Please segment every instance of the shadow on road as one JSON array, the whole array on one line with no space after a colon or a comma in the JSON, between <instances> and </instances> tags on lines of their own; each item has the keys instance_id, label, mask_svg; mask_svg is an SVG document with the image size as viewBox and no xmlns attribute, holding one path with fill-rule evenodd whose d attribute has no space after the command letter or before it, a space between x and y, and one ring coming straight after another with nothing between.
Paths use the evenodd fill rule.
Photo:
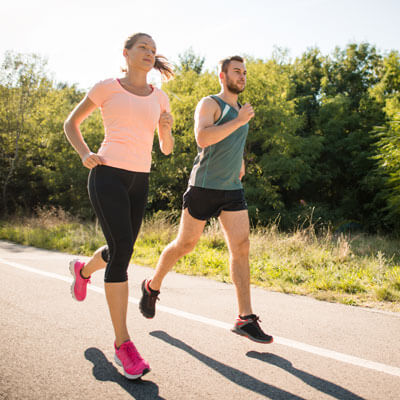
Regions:
<instances>
[{"instance_id":1,"label":"shadow on road","mask_svg":"<svg viewBox=\"0 0 400 400\"><path fill-rule=\"evenodd\" d=\"M295 368L290 361L274 354L268 353L262 353L254 351L251 351L246 354L248 357L257 359L278 367L297 377L310 386L311 386L320 391L340 400L364 400L363 398L338 385L301 370Z\"/></svg>"},{"instance_id":2,"label":"shadow on road","mask_svg":"<svg viewBox=\"0 0 400 400\"><path fill-rule=\"evenodd\" d=\"M100 381L108 381L116 383L120 386L135 399L142 400L154 399L163 400L163 398L158 395L159 389L157 385L153 382L140 379L134 380L129 380L122 375L117 369L106 357L103 352L96 348L87 348L85 352L85 358L93 363L93 376Z\"/></svg>"},{"instance_id":3,"label":"shadow on road","mask_svg":"<svg viewBox=\"0 0 400 400\"><path fill-rule=\"evenodd\" d=\"M247 389L271 399L275 400L305 400L305 399L277 387L267 384L237 369L224 364L211 358L204 354L199 352L183 342L162 331L154 331L149 334L162 340L186 352L192 356L234 383Z\"/></svg>"}]
</instances>

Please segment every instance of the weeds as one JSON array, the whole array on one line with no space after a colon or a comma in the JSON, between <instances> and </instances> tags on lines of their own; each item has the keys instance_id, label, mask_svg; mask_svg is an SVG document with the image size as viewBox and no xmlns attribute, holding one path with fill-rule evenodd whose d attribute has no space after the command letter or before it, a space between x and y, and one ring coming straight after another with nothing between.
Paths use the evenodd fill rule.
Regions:
<instances>
[{"instance_id":1,"label":"weeds","mask_svg":"<svg viewBox=\"0 0 400 400\"><path fill-rule=\"evenodd\" d=\"M398 240L376 235L370 236L360 233L356 235L346 234L335 235L329 227L317 231L311 220L307 224L301 225L294 232L280 232L276 223L265 227L254 227L250 234L251 250L250 260L251 270L251 283L271 290L304 295L309 295L321 300L340 302L345 304L371 306L400 311L400 253ZM79 254L90 255L105 242L100 227L95 223L83 223L58 208L36 209L34 215L0 222L0 238L27 245ZM229 265L229 256L223 235L216 221L211 221L207 226L195 250L179 261L175 267L175 271L187 274L207 276L226 282L230 282ZM136 244L132 262L155 267L162 250L176 237L179 224L165 213L159 213L151 218L145 220Z\"/></svg>"}]
</instances>

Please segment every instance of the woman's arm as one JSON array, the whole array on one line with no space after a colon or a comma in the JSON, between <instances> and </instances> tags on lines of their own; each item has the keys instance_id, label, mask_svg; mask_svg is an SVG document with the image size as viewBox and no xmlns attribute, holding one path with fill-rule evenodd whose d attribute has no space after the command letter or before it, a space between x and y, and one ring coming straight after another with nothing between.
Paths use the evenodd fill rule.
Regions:
<instances>
[{"instance_id":1,"label":"woman's arm","mask_svg":"<svg viewBox=\"0 0 400 400\"><path fill-rule=\"evenodd\" d=\"M158 133L160 148L163 154L168 155L172 152L174 145L174 139L172 135L173 118L171 114L167 112L162 112L160 118L158 125Z\"/></svg>"},{"instance_id":2,"label":"woman's arm","mask_svg":"<svg viewBox=\"0 0 400 400\"><path fill-rule=\"evenodd\" d=\"M98 106L86 96L75 108L64 123L64 131L68 140L75 150L76 150L80 157L84 166L90 169L102 163L101 157L96 154L91 152L84 140L80 130L80 125Z\"/></svg>"}]
</instances>

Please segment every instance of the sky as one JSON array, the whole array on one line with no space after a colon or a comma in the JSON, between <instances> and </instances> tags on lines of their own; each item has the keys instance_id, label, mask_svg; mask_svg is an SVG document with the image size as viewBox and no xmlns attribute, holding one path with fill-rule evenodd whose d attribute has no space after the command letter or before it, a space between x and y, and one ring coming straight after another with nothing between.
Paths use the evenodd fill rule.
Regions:
<instances>
[{"instance_id":1,"label":"sky","mask_svg":"<svg viewBox=\"0 0 400 400\"><path fill-rule=\"evenodd\" d=\"M48 60L48 73L57 81L76 85L82 89L88 89L100 80L123 75L120 68L124 66L122 51L124 42L128 36L139 31L149 33L156 42L157 52L164 55L172 62L178 62L178 56L191 47L195 53L205 58L205 69L214 70L220 59L234 54L247 55L263 59L270 58L276 48L287 49L292 59L302 55L308 48L318 47L324 55L332 53L336 46L343 48L350 43L369 42L382 52L400 49L400 0L204 0L200 1L182 0L28 0L3 0L0 17L0 62L7 50L22 53L37 53ZM159 82L159 73L154 71L149 78L155 83Z\"/></svg>"}]
</instances>

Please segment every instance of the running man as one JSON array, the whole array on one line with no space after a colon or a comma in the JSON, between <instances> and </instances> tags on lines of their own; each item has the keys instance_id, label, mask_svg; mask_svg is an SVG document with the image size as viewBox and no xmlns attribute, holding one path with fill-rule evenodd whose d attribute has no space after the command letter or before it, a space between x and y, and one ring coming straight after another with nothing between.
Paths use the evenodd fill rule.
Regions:
<instances>
[{"instance_id":1,"label":"running man","mask_svg":"<svg viewBox=\"0 0 400 400\"><path fill-rule=\"evenodd\" d=\"M249 127L248 123L254 116L254 111L251 105L247 103L242 106L238 103L238 95L245 89L247 72L243 58L236 56L221 60L219 77L221 86L221 93L203 98L198 104L195 114L195 135L198 147L198 151L190 177L188 189L183 196L183 210L177 238L164 249L158 262L154 276L151 280L144 280L142 284L142 297L139 304L140 311L147 318L153 318L155 314L155 305L164 278L180 258L192 251L200 238L207 220L217 216L229 249L231 277L236 289L239 315L231 331L260 343L273 343L272 336L265 334L258 323L259 319L252 311L250 289L249 246L249 223L248 212L241 180L245 173L243 154Z\"/></svg>"}]
</instances>

